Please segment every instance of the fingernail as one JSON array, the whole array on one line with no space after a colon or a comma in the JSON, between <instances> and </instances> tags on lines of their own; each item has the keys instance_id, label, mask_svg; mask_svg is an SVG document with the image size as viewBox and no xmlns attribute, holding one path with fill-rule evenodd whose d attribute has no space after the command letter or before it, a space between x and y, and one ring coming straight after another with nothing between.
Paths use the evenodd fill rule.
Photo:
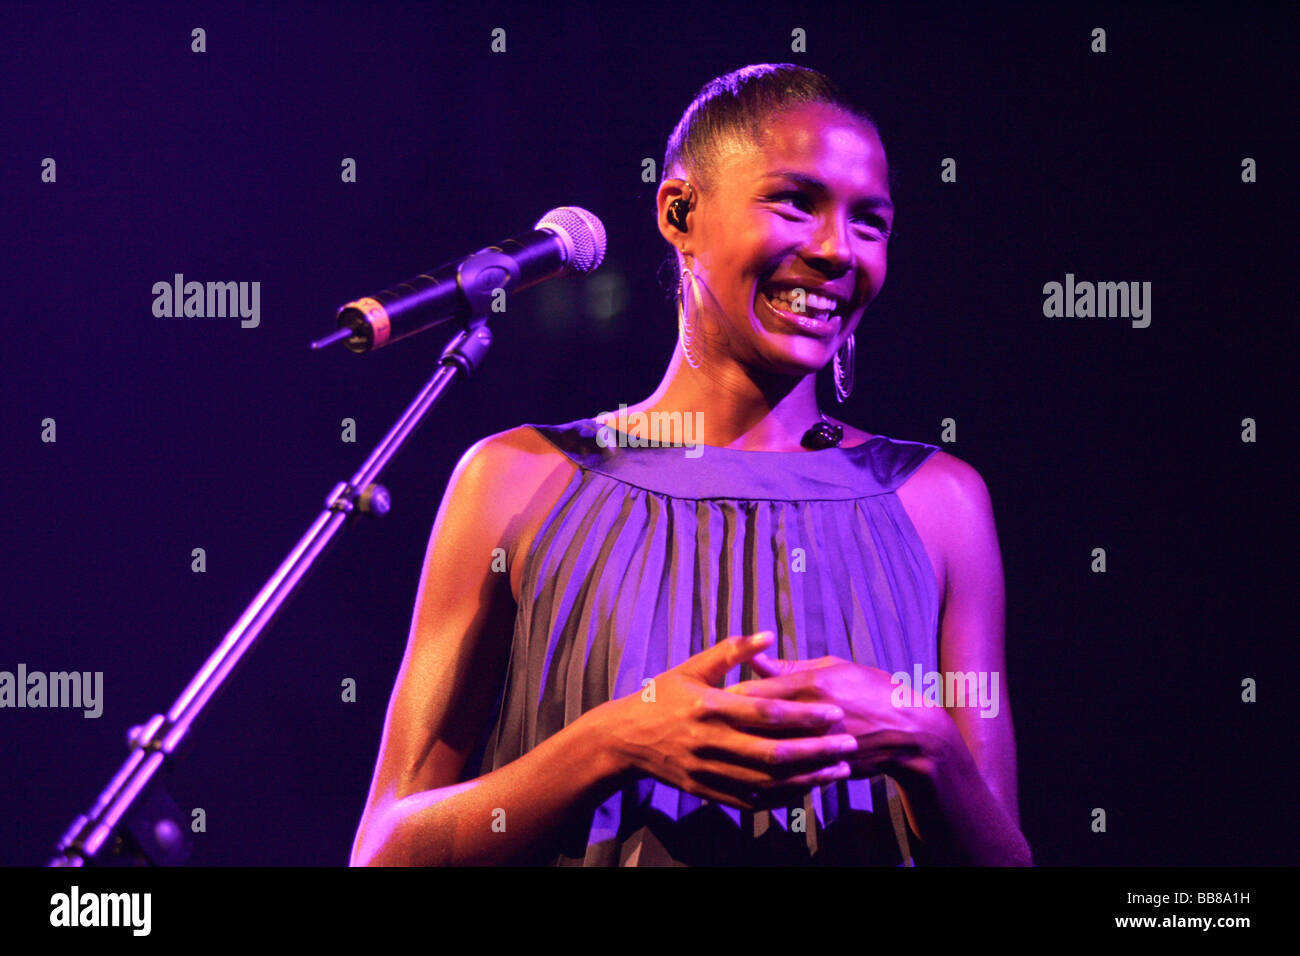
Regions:
<instances>
[{"instance_id":1,"label":"fingernail","mask_svg":"<svg viewBox=\"0 0 1300 956\"><path fill-rule=\"evenodd\" d=\"M843 719L844 713L839 707L824 707L817 710L817 716L821 719L830 722L834 722Z\"/></svg>"},{"instance_id":2,"label":"fingernail","mask_svg":"<svg viewBox=\"0 0 1300 956\"><path fill-rule=\"evenodd\" d=\"M843 753L849 753L858 751L858 742L855 737L849 736L840 738L836 748Z\"/></svg>"},{"instance_id":3,"label":"fingernail","mask_svg":"<svg viewBox=\"0 0 1300 956\"><path fill-rule=\"evenodd\" d=\"M749 637L749 642L753 647L765 643L775 637L774 632L770 631L763 631Z\"/></svg>"}]
</instances>

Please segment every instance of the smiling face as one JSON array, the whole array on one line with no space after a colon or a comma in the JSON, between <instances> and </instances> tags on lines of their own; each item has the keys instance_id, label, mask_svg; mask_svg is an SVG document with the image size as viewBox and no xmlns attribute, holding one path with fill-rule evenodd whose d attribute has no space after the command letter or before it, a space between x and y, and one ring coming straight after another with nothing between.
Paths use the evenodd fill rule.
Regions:
<instances>
[{"instance_id":1,"label":"smiling face","mask_svg":"<svg viewBox=\"0 0 1300 956\"><path fill-rule=\"evenodd\" d=\"M710 192L700 191L685 234L660 226L679 249L694 256L705 313L697 322L697 345L709 362L733 360L752 369L787 375L805 375L823 368L859 322L865 309L880 291L886 275L887 241L894 217L889 195L887 162L881 140L870 126L829 104L804 104L773 116L758 149L734 149L721 155ZM687 283L687 308L694 310Z\"/></svg>"}]
</instances>

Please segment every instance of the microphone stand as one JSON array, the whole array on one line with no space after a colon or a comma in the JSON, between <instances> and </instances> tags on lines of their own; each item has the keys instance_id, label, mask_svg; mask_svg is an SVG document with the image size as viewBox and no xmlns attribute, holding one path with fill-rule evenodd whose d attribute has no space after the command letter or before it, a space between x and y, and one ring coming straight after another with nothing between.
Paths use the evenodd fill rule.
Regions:
<instances>
[{"instance_id":1,"label":"microphone stand","mask_svg":"<svg viewBox=\"0 0 1300 956\"><path fill-rule=\"evenodd\" d=\"M439 400L445 388L459 372L468 377L478 367L492 342L486 319L491 291L468 281L462 285L473 314L443 350L438 369L349 481L338 483L326 497L325 508L251 602L165 715L158 714L128 733L129 756L90 809L74 821L57 844L58 852L48 866L125 865L179 865L188 858L192 843L185 815L168 794L159 776L178 759L177 751L203 710L220 691L346 520L361 513L382 516L391 509L388 490L374 481ZM475 265L499 265L495 257L483 256ZM328 338L332 342L344 337L341 331Z\"/></svg>"}]
</instances>

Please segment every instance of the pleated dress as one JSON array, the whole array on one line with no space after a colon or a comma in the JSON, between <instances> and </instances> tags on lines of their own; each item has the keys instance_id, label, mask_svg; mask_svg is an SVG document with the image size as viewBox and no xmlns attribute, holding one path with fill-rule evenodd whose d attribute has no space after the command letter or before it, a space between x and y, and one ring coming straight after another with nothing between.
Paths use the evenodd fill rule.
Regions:
<instances>
[{"instance_id":1,"label":"pleated dress","mask_svg":"<svg viewBox=\"0 0 1300 956\"><path fill-rule=\"evenodd\" d=\"M939 595L929 555L895 492L939 447L878 436L854 447L790 452L743 451L715 446L634 447L640 439L588 418L561 425L531 425L578 467L526 553L507 675L494 725L483 742L481 774L515 760L601 702L643 692L643 683L728 636L771 630L778 636L767 655L802 660L832 655L890 672L937 671ZM895 781L882 775L821 786L788 808L748 812L692 795L646 776L627 783L577 826L562 834L554 865L915 865ZM747 665L728 674L727 685L755 676Z\"/></svg>"}]
</instances>

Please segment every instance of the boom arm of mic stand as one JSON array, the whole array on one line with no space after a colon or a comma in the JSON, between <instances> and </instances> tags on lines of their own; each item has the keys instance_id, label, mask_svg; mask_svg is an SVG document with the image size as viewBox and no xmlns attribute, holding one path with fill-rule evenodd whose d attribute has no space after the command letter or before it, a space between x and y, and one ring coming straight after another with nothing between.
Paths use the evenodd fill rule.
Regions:
<instances>
[{"instance_id":1,"label":"boom arm of mic stand","mask_svg":"<svg viewBox=\"0 0 1300 956\"><path fill-rule=\"evenodd\" d=\"M186 846L183 820L175 820L178 812L157 781L161 770L170 766L192 726L258 640L347 518L360 512L383 515L391 508L388 491L374 481L423 421L458 372L468 377L479 366L492 341L485 314L469 321L445 347L436 372L348 482L341 482L330 491L323 511L268 580L165 715L158 714L129 734L131 754L87 813L76 819L58 843L58 855L49 861L49 866L81 866L116 862L125 856L129 862L164 864L183 862Z\"/></svg>"}]
</instances>

